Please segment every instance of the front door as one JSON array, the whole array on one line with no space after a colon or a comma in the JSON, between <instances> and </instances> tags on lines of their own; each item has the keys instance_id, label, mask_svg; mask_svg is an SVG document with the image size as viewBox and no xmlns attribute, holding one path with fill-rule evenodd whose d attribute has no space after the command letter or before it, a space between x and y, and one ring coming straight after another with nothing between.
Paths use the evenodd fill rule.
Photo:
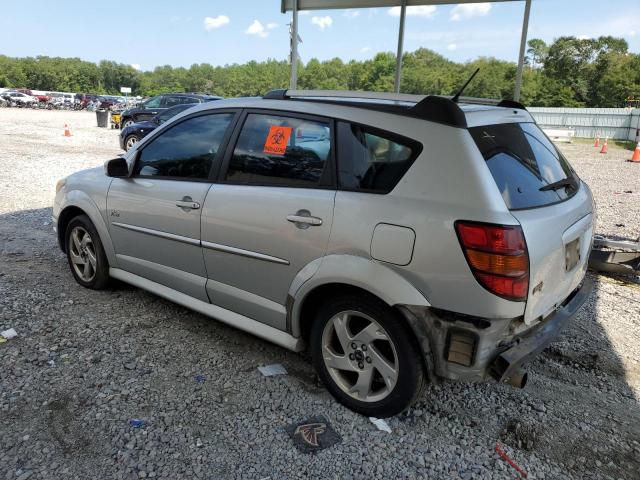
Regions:
<instances>
[{"instance_id":1,"label":"front door","mask_svg":"<svg viewBox=\"0 0 640 480\"><path fill-rule=\"evenodd\" d=\"M205 289L206 275L200 243L200 215L211 184L209 178L211 170L220 154L234 116L233 111L189 117L163 130L138 152L131 178L114 178L109 190L107 204L110 231L116 252L118 267L202 300L208 301Z\"/></svg>"},{"instance_id":2,"label":"front door","mask_svg":"<svg viewBox=\"0 0 640 480\"><path fill-rule=\"evenodd\" d=\"M205 201L202 216L202 245L208 275L207 290L212 303L280 329L286 330L286 303L288 290L296 274L307 264L325 254L332 222L335 196L331 121L312 117L254 112L246 114L234 147L228 149L221 175L221 183L213 185Z\"/></svg>"}]
</instances>

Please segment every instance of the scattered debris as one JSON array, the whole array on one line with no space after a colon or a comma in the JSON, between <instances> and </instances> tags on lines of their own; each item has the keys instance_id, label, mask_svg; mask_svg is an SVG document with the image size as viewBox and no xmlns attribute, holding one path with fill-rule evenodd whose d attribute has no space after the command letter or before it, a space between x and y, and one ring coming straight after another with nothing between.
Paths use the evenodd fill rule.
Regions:
<instances>
[{"instance_id":1,"label":"scattered debris","mask_svg":"<svg viewBox=\"0 0 640 480\"><path fill-rule=\"evenodd\" d=\"M195 378L196 383L201 384L205 383L206 379L206 376L202 375L196 375Z\"/></svg>"},{"instance_id":2,"label":"scattered debris","mask_svg":"<svg viewBox=\"0 0 640 480\"><path fill-rule=\"evenodd\" d=\"M282 375L286 375L287 372L284 366L280 364L270 364L272 365L260 366L259 365L258 369L262 374L262 375L266 377L271 376Z\"/></svg>"},{"instance_id":3,"label":"scattered debris","mask_svg":"<svg viewBox=\"0 0 640 480\"><path fill-rule=\"evenodd\" d=\"M196 447L198 448L202 448L204 445L200 438L197 438L196 441Z\"/></svg>"},{"instance_id":4,"label":"scattered debris","mask_svg":"<svg viewBox=\"0 0 640 480\"><path fill-rule=\"evenodd\" d=\"M502 447L499 442L496 442L495 450L498 455L506 462L517 471L522 478L527 478L527 473L513 460L508 456Z\"/></svg>"},{"instance_id":5,"label":"scattered debris","mask_svg":"<svg viewBox=\"0 0 640 480\"><path fill-rule=\"evenodd\" d=\"M299 423L286 426L285 430L293 441L295 446L304 453L314 453L332 446L342 441L340 436L331 426L328 419L323 416L316 416L303 421Z\"/></svg>"},{"instance_id":6,"label":"scattered debris","mask_svg":"<svg viewBox=\"0 0 640 480\"><path fill-rule=\"evenodd\" d=\"M138 419L132 419L130 420L129 421L129 425L134 428L141 428L145 426L145 424L144 420Z\"/></svg>"},{"instance_id":7,"label":"scattered debris","mask_svg":"<svg viewBox=\"0 0 640 480\"><path fill-rule=\"evenodd\" d=\"M376 426L378 430L383 431L388 433L392 433L392 431L390 427L387 422L383 419L379 419L374 417L369 417L369 420Z\"/></svg>"},{"instance_id":8,"label":"scattered debris","mask_svg":"<svg viewBox=\"0 0 640 480\"><path fill-rule=\"evenodd\" d=\"M0 331L0 336L2 336L5 340L9 340L14 338L18 335L14 328L10 328L1 332Z\"/></svg>"}]
</instances>

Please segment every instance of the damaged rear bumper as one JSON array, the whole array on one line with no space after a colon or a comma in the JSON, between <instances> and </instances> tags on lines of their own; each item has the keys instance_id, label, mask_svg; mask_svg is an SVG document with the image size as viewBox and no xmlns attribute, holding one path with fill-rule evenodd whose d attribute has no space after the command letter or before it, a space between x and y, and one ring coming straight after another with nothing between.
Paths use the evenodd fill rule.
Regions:
<instances>
[{"instance_id":1,"label":"damaged rear bumper","mask_svg":"<svg viewBox=\"0 0 640 480\"><path fill-rule=\"evenodd\" d=\"M482 381L492 378L502 383L519 371L520 367L544 349L555 339L585 302L593 290L593 282L585 277L580 287L574 291L556 311L530 329L520 319L486 319L442 311L432 308L401 306L401 310L413 329L423 352L427 369L433 376L455 380L474 381Z\"/></svg>"},{"instance_id":2,"label":"damaged rear bumper","mask_svg":"<svg viewBox=\"0 0 640 480\"><path fill-rule=\"evenodd\" d=\"M585 277L583 283L563 305L538 325L521 337L514 338L513 346L501 352L492 363L489 370L489 375L501 383L517 372L520 366L534 357L550 344L566 326L572 318L586 301L594 288L593 281Z\"/></svg>"}]
</instances>

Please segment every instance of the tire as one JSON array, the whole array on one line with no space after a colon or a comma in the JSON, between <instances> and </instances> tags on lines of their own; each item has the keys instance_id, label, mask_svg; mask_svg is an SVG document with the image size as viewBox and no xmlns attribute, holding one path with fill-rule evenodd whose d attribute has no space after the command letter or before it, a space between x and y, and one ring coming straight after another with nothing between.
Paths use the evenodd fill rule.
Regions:
<instances>
[{"instance_id":1,"label":"tire","mask_svg":"<svg viewBox=\"0 0 640 480\"><path fill-rule=\"evenodd\" d=\"M70 269L76 281L83 287L98 290L106 288L109 282L109 264L99 236L89 217L83 214L75 217L68 223L65 233L65 248ZM88 241L84 236L88 234Z\"/></svg>"},{"instance_id":2,"label":"tire","mask_svg":"<svg viewBox=\"0 0 640 480\"><path fill-rule=\"evenodd\" d=\"M125 149L125 151L129 151L129 149L133 147L139 140L139 138L135 135L130 135L128 136L127 136L124 143Z\"/></svg>"},{"instance_id":3,"label":"tire","mask_svg":"<svg viewBox=\"0 0 640 480\"><path fill-rule=\"evenodd\" d=\"M132 119L128 118L125 120L121 120L121 123L120 128L123 129L132 124L135 123Z\"/></svg>"},{"instance_id":4,"label":"tire","mask_svg":"<svg viewBox=\"0 0 640 480\"><path fill-rule=\"evenodd\" d=\"M399 313L375 297L364 295L349 295L332 299L320 307L312 325L310 335L310 349L316 371L331 394L346 407L363 415L384 418L400 413L409 407L420 395L426 383L423 361L417 342L410 329L404 322ZM389 374L386 381L382 375L383 371ZM338 330L343 333L339 339Z\"/></svg>"}]
</instances>

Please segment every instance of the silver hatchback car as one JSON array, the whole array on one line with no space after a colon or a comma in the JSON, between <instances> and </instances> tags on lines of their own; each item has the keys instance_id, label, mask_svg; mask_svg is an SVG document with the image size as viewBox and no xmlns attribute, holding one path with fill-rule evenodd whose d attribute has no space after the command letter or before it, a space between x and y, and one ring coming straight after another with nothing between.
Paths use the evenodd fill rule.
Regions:
<instances>
[{"instance_id":1,"label":"silver hatchback car","mask_svg":"<svg viewBox=\"0 0 640 480\"><path fill-rule=\"evenodd\" d=\"M550 343L581 306L593 288L585 276L594 227L594 207L590 191L520 103L505 101L489 105L432 96L422 97L368 93L279 90L260 98L225 100L194 106L160 127L122 157L105 162L105 168L78 172L58 182L53 214L59 242L77 282L88 288L103 289L111 278L122 280L294 351L309 350L320 378L339 402L362 414L384 418L401 412L417 398L426 381L440 378L469 381L492 379L523 387L527 377L520 366Z\"/></svg>"}]
</instances>

